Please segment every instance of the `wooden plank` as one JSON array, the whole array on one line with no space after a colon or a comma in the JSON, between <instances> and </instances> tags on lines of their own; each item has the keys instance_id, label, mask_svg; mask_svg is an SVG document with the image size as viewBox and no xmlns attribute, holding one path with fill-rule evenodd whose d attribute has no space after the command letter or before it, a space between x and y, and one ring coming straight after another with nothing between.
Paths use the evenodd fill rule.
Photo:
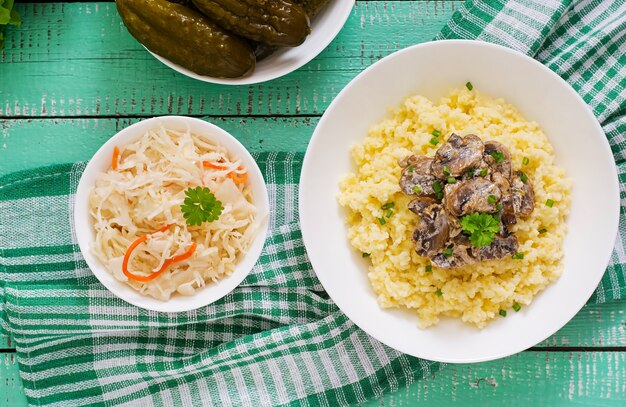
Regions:
<instances>
[{"instance_id":1,"label":"wooden plank","mask_svg":"<svg viewBox=\"0 0 626 407\"><path fill-rule=\"evenodd\" d=\"M386 396L379 402L371 402L364 405L368 407L381 406L410 406L425 402L438 406L458 405L467 406L499 406L506 405L511 407L572 405L599 406L623 406L626 401L626 353L618 352L525 352L502 360L470 365L449 365L447 369L433 377L416 383Z\"/></svg>"},{"instance_id":2,"label":"wooden plank","mask_svg":"<svg viewBox=\"0 0 626 407\"><path fill-rule=\"evenodd\" d=\"M623 406L626 401L626 352L524 352L517 355L497 361L476 364L450 365L441 372L383 397L380 401L365 402L364 407L378 407L414 406L423 403L439 406L500 406L505 404L511 407L574 405L597 406ZM0 368L0 406L20 407L25 406L26 402L14 355L5 353Z\"/></svg>"},{"instance_id":3,"label":"wooden plank","mask_svg":"<svg viewBox=\"0 0 626 407\"><path fill-rule=\"evenodd\" d=\"M543 347L553 348L554 347L565 349L569 347L581 348L608 347L626 347L626 301L617 301L604 304L586 305L572 320L556 333L541 343L536 346L536 348Z\"/></svg>"},{"instance_id":4,"label":"wooden plank","mask_svg":"<svg viewBox=\"0 0 626 407\"><path fill-rule=\"evenodd\" d=\"M237 87L207 84L184 77L159 63L130 36L121 22L113 3L83 3L17 4L24 23L19 30L12 30L5 49L0 53L0 75L2 82L0 93L0 117L64 116L161 115L165 114L210 115L266 115L321 114L336 94L357 74L372 63L400 48L432 39L461 2L411 2L373 1L357 3L343 31L320 56L301 69L280 79L263 84Z\"/></svg>"},{"instance_id":5,"label":"wooden plank","mask_svg":"<svg viewBox=\"0 0 626 407\"><path fill-rule=\"evenodd\" d=\"M17 365L16 355L12 353L0 353L0 407L21 407L27 405L22 383Z\"/></svg>"},{"instance_id":6,"label":"wooden plank","mask_svg":"<svg viewBox=\"0 0 626 407\"><path fill-rule=\"evenodd\" d=\"M140 119L0 119L0 153L3 157L0 161L0 175L19 170L60 163L88 160L106 140L123 128ZM225 129L242 142L252 152L268 151L305 151L314 129L318 121L318 117L226 117L205 119Z\"/></svg>"}]
</instances>

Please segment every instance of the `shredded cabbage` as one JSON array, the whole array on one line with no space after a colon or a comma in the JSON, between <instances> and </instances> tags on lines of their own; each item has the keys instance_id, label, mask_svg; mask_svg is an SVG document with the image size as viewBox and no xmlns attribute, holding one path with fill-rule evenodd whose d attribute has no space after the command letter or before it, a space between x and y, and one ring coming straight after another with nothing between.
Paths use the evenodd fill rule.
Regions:
<instances>
[{"instance_id":1,"label":"shredded cabbage","mask_svg":"<svg viewBox=\"0 0 626 407\"><path fill-rule=\"evenodd\" d=\"M118 280L126 283L143 294L165 301L176 292L182 295L193 295L198 288L218 281L231 274L240 258L245 254L257 230L254 222L257 212L252 200L249 182L237 184L227 175L231 172L243 173L240 161L232 157L226 149L211 142L206 136L188 131L178 132L161 126L148 132L138 141L121 148L120 160L116 170L111 169L99 175L90 194L90 212L97 236L91 248L95 255ZM218 220L197 226L188 226L180 209L187 188L208 187L225 208ZM165 231L152 235L133 252L128 268L132 274L147 276L159 269L167 259L183 254L196 242L197 248L191 257L168 268L164 273L153 280L145 283L128 279L122 270L122 261L129 246L140 237L150 234L168 224L172 226ZM218 164L225 169L204 168L205 161Z\"/></svg>"}]
</instances>

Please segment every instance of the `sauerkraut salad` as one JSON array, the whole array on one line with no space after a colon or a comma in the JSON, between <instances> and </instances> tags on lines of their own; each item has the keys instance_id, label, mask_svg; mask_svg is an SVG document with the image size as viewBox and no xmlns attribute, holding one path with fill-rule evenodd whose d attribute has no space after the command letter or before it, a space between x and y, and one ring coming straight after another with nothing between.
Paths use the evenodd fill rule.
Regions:
<instances>
[{"instance_id":1,"label":"sauerkraut salad","mask_svg":"<svg viewBox=\"0 0 626 407\"><path fill-rule=\"evenodd\" d=\"M196 289L218 281L232 273L241 257L246 253L256 233L255 218L258 214L253 202L246 168L224 148L215 144L203 134L177 131L160 127L149 131L138 141L114 150L110 169L99 175L90 194L90 214L94 224L96 239L92 246L93 253L117 280L124 282L141 293L165 301L175 293L192 296Z\"/></svg>"}]
</instances>

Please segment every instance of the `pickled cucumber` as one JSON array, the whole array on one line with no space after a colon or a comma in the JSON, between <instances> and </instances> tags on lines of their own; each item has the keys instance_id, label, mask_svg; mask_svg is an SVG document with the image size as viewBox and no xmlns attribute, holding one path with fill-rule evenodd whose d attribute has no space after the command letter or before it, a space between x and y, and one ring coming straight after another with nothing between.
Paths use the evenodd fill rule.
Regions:
<instances>
[{"instance_id":1,"label":"pickled cucumber","mask_svg":"<svg viewBox=\"0 0 626 407\"><path fill-rule=\"evenodd\" d=\"M310 25L308 15L301 6L285 0L193 0L193 2L200 11L224 28L237 34L254 41L276 46L296 46L302 44L310 32Z\"/></svg>"},{"instance_id":2,"label":"pickled cucumber","mask_svg":"<svg viewBox=\"0 0 626 407\"><path fill-rule=\"evenodd\" d=\"M329 0L292 0L297 4L301 5L311 20L331 1Z\"/></svg>"},{"instance_id":3,"label":"pickled cucumber","mask_svg":"<svg viewBox=\"0 0 626 407\"><path fill-rule=\"evenodd\" d=\"M310 20L317 16L319 13L331 0L294 0L295 3L301 5L307 14ZM259 62L270 56L274 52L278 49L277 47L261 43L253 43L254 52L256 57L257 62Z\"/></svg>"},{"instance_id":4,"label":"pickled cucumber","mask_svg":"<svg viewBox=\"0 0 626 407\"><path fill-rule=\"evenodd\" d=\"M233 78L244 76L253 70L256 62L252 48L245 40L225 30L201 14L182 5L162 0L116 0L117 7L124 23L131 34L142 44L151 51L198 74L216 77Z\"/></svg>"},{"instance_id":5,"label":"pickled cucumber","mask_svg":"<svg viewBox=\"0 0 626 407\"><path fill-rule=\"evenodd\" d=\"M257 43L255 42L252 44L257 63L265 59L274 53L278 48L278 47L261 43Z\"/></svg>"}]
</instances>

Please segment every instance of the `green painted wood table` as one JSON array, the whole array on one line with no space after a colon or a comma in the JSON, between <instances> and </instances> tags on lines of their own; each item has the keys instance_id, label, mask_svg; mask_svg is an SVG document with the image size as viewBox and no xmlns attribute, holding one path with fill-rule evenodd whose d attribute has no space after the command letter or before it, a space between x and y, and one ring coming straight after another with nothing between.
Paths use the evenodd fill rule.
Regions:
<instances>
[{"instance_id":1,"label":"green painted wood table","mask_svg":"<svg viewBox=\"0 0 626 407\"><path fill-rule=\"evenodd\" d=\"M207 118L234 134L252 151L285 150L304 151L317 121L335 95L357 74L372 63L400 48L431 39L463 1L358 1L343 31L321 55L301 69L283 78L260 85L233 87L204 84L179 75L159 63L131 38L121 23L113 2L25 2L16 6L24 21L21 29L10 31L0 62L0 175L45 165L88 159L105 140L120 129L142 118L167 114L178 114ZM626 301L586 307L566 326L544 342L522 353L497 361L467 365L450 365L440 373L367 405L404 406L427 402L437 405L455 404L488 406L577 405L626 406ZM26 404L12 343L4 336L0 341L0 406L18 407Z\"/></svg>"}]
</instances>

